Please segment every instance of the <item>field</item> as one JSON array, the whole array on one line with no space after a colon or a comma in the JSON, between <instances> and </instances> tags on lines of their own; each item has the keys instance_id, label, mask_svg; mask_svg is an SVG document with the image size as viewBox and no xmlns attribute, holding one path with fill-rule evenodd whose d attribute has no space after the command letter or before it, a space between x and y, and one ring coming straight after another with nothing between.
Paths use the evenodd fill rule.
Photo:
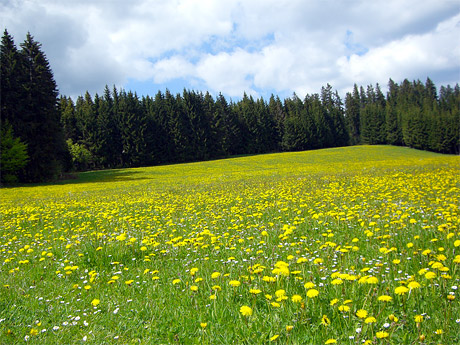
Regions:
<instances>
[{"instance_id":1,"label":"field","mask_svg":"<svg viewBox=\"0 0 460 345\"><path fill-rule=\"evenodd\" d=\"M387 146L358 146L306 152L274 154L169 166L81 173L78 178L56 184L2 189L0 211L0 344L64 344L376 344L460 344L459 270L460 262L460 157Z\"/></svg>"}]
</instances>

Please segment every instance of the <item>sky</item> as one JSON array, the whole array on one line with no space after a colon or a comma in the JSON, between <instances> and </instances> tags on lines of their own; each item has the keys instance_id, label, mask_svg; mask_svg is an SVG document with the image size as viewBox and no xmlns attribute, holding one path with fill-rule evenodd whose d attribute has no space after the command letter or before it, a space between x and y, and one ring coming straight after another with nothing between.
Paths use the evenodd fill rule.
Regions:
<instances>
[{"instance_id":1,"label":"sky","mask_svg":"<svg viewBox=\"0 0 460 345\"><path fill-rule=\"evenodd\" d=\"M17 45L23 42L28 31L39 42L50 63L61 95L76 97L86 92L102 94L106 84L135 92L139 95L153 95L168 88L172 93L182 92L184 88L239 99L245 93L267 99L272 93L283 98L290 97L295 93L302 98L307 94L317 93L328 83L343 97L355 84L364 86L379 83L384 91L390 78L399 83L405 79L426 81L429 76L437 86L460 83L460 0L262 0L74 0L0 0L0 18L2 27L12 35Z\"/></svg>"}]
</instances>

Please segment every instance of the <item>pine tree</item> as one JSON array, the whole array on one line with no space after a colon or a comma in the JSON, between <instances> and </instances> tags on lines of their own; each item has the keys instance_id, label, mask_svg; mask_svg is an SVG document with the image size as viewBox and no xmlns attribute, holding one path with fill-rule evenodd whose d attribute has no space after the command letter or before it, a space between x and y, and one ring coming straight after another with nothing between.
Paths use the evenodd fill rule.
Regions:
<instances>
[{"instance_id":1,"label":"pine tree","mask_svg":"<svg viewBox=\"0 0 460 345\"><path fill-rule=\"evenodd\" d=\"M41 49L41 45L29 34L21 45L20 53L23 64L25 79L22 85L24 92L21 102L24 106L20 115L22 124L20 130L17 132L28 146L28 154L30 159L21 174L21 179L25 181L37 182L55 179L70 165L70 157L60 121L60 114L58 109L57 88L48 60Z\"/></svg>"}]
</instances>

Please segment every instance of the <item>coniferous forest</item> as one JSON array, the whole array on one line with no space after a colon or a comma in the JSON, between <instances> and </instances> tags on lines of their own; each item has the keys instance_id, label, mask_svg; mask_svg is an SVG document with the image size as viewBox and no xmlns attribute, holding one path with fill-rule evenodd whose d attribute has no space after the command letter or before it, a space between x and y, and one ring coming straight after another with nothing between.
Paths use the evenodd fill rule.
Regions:
<instances>
[{"instance_id":1,"label":"coniferous forest","mask_svg":"<svg viewBox=\"0 0 460 345\"><path fill-rule=\"evenodd\" d=\"M135 93L106 86L101 95L87 93L74 100L59 93L50 65L39 43L29 34L19 48L5 29L1 44L1 182L35 182L55 180L67 171L135 167L213 159L236 155L305 150L364 144L384 144L404 146L443 153L460 154L460 85L437 87L428 77L425 82L404 80L398 84L390 79L388 83L388 92L384 95L379 85L356 86L343 100L329 83L316 94L306 95L303 99L296 95L283 100L273 94L268 100L245 95L238 101L227 100L221 93L216 98L209 94L186 89L180 94L159 91L154 95L140 97Z\"/></svg>"}]
</instances>

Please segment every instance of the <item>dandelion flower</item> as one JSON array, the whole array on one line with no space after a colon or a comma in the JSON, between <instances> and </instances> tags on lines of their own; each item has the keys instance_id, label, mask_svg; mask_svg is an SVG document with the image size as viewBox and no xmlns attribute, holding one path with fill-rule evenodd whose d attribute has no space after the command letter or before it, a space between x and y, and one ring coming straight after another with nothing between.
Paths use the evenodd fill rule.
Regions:
<instances>
[{"instance_id":1,"label":"dandelion flower","mask_svg":"<svg viewBox=\"0 0 460 345\"><path fill-rule=\"evenodd\" d=\"M93 307L95 307L100 304L100 300L98 299L93 299L91 303Z\"/></svg>"},{"instance_id":2,"label":"dandelion flower","mask_svg":"<svg viewBox=\"0 0 460 345\"><path fill-rule=\"evenodd\" d=\"M378 297L379 302L380 301L387 302L392 301L393 298L390 296L386 295L382 295Z\"/></svg>"},{"instance_id":3,"label":"dandelion flower","mask_svg":"<svg viewBox=\"0 0 460 345\"><path fill-rule=\"evenodd\" d=\"M243 305L240 309L240 313L244 316L251 316L253 314L253 310L249 306Z\"/></svg>"},{"instance_id":4,"label":"dandelion flower","mask_svg":"<svg viewBox=\"0 0 460 345\"><path fill-rule=\"evenodd\" d=\"M428 279L432 279L436 278L436 273L432 272L428 272L425 274L425 278Z\"/></svg>"},{"instance_id":5,"label":"dandelion flower","mask_svg":"<svg viewBox=\"0 0 460 345\"><path fill-rule=\"evenodd\" d=\"M190 285L190 290L194 292L198 291L198 286L194 285L192 285L191 287Z\"/></svg>"},{"instance_id":6,"label":"dandelion flower","mask_svg":"<svg viewBox=\"0 0 460 345\"><path fill-rule=\"evenodd\" d=\"M380 331L376 333L376 337L380 339L385 338L387 338L389 335L389 333L384 331Z\"/></svg>"},{"instance_id":7,"label":"dandelion flower","mask_svg":"<svg viewBox=\"0 0 460 345\"><path fill-rule=\"evenodd\" d=\"M230 285L233 287L238 287L242 284L238 281L236 280L232 280L229 282L229 286Z\"/></svg>"},{"instance_id":8,"label":"dandelion flower","mask_svg":"<svg viewBox=\"0 0 460 345\"><path fill-rule=\"evenodd\" d=\"M416 315L415 314L414 319L416 323L421 323L423 320L423 315Z\"/></svg>"},{"instance_id":9,"label":"dandelion flower","mask_svg":"<svg viewBox=\"0 0 460 345\"><path fill-rule=\"evenodd\" d=\"M214 272L211 274L211 278L213 279L216 279L221 275L220 272Z\"/></svg>"},{"instance_id":10,"label":"dandelion flower","mask_svg":"<svg viewBox=\"0 0 460 345\"><path fill-rule=\"evenodd\" d=\"M277 333L276 335L275 335L270 338L270 342L271 342L277 339L279 336Z\"/></svg>"},{"instance_id":11,"label":"dandelion flower","mask_svg":"<svg viewBox=\"0 0 460 345\"><path fill-rule=\"evenodd\" d=\"M319 295L319 291L315 289L311 289L307 291L307 297L312 298L313 298Z\"/></svg>"},{"instance_id":12,"label":"dandelion flower","mask_svg":"<svg viewBox=\"0 0 460 345\"><path fill-rule=\"evenodd\" d=\"M321 324L327 327L328 326L329 326L331 322L329 318L325 315L323 315L321 320Z\"/></svg>"},{"instance_id":13,"label":"dandelion flower","mask_svg":"<svg viewBox=\"0 0 460 345\"><path fill-rule=\"evenodd\" d=\"M333 338L328 339L325 343L326 345L329 344L336 344L337 342L337 340Z\"/></svg>"},{"instance_id":14,"label":"dandelion flower","mask_svg":"<svg viewBox=\"0 0 460 345\"><path fill-rule=\"evenodd\" d=\"M298 303L302 301L302 297L301 296L296 294L297 295L293 295L291 298L291 299L294 303Z\"/></svg>"},{"instance_id":15,"label":"dandelion flower","mask_svg":"<svg viewBox=\"0 0 460 345\"><path fill-rule=\"evenodd\" d=\"M395 294L399 295L403 295L409 291L410 290L406 287L404 286L400 286L396 288L395 287L394 293L395 291Z\"/></svg>"},{"instance_id":16,"label":"dandelion flower","mask_svg":"<svg viewBox=\"0 0 460 345\"><path fill-rule=\"evenodd\" d=\"M377 322L376 321L375 317L369 316L371 317L367 317L364 321L366 324L373 323Z\"/></svg>"},{"instance_id":17,"label":"dandelion flower","mask_svg":"<svg viewBox=\"0 0 460 345\"><path fill-rule=\"evenodd\" d=\"M208 323L202 322L201 321L200 325L202 329L206 328L207 324Z\"/></svg>"},{"instance_id":18,"label":"dandelion flower","mask_svg":"<svg viewBox=\"0 0 460 345\"><path fill-rule=\"evenodd\" d=\"M362 309L360 309L356 312L356 316L359 318L364 319L366 318L368 314L366 310Z\"/></svg>"},{"instance_id":19,"label":"dandelion flower","mask_svg":"<svg viewBox=\"0 0 460 345\"><path fill-rule=\"evenodd\" d=\"M293 331L291 330L295 327L291 325L287 325L286 327L286 331L288 332Z\"/></svg>"}]
</instances>

